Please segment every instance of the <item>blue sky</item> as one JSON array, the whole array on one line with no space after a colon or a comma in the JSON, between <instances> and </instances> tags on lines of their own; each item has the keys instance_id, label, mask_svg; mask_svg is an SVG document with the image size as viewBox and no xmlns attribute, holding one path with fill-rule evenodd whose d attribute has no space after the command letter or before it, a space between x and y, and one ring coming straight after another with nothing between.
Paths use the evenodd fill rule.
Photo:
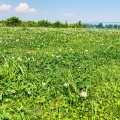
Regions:
<instances>
[{"instance_id":1,"label":"blue sky","mask_svg":"<svg viewBox=\"0 0 120 120\"><path fill-rule=\"evenodd\" d=\"M0 20L4 20L9 17L14 16L18 17L22 20L28 21L26 20L32 20L36 21L44 19L53 22L57 20L64 22L67 20L69 23L73 23L79 21L80 19L83 23L90 22L120 22L120 0L0 0Z\"/></svg>"}]
</instances>

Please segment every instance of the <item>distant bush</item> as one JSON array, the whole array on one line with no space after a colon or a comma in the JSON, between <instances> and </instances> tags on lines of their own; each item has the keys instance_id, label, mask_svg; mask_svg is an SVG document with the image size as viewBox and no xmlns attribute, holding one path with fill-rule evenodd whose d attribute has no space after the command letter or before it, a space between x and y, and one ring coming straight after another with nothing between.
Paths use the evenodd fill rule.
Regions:
<instances>
[{"instance_id":1,"label":"distant bush","mask_svg":"<svg viewBox=\"0 0 120 120\"><path fill-rule=\"evenodd\" d=\"M37 22L35 21L23 21L18 18L14 16L12 17L5 19L7 20L1 21L0 22L0 26L3 27L1 26L12 27L17 27L15 26L20 27L45 27L60 28L85 28L85 25L80 22L82 21L78 21L77 23L68 24L68 23L66 20L65 23L61 22L58 20L52 23L47 20L38 20Z\"/></svg>"}]
</instances>

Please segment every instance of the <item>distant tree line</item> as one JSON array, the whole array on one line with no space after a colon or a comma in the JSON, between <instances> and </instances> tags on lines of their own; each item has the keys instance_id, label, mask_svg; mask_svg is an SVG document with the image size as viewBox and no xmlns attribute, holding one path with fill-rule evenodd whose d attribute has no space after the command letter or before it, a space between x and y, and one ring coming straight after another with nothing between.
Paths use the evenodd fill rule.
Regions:
<instances>
[{"instance_id":1,"label":"distant tree line","mask_svg":"<svg viewBox=\"0 0 120 120\"><path fill-rule=\"evenodd\" d=\"M13 16L13 17L8 18L5 20L1 20L0 22L0 26L3 27L44 27L59 28L85 28L85 25L81 23L81 21L76 22L78 23L68 24L68 23L66 20L65 23L63 23L58 20L52 23L47 20L40 20L36 22L37 21L23 21L21 20L17 17Z\"/></svg>"},{"instance_id":2,"label":"distant tree line","mask_svg":"<svg viewBox=\"0 0 120 120\"><path fill-rule=\"evenodd\" d=\"M120 25L116 24L112 25L114 24L103 25L103 23L99 23L98 25L86 24L86 28L90 28L103 29L120 29Z\"/></svg>"}]
</instances>

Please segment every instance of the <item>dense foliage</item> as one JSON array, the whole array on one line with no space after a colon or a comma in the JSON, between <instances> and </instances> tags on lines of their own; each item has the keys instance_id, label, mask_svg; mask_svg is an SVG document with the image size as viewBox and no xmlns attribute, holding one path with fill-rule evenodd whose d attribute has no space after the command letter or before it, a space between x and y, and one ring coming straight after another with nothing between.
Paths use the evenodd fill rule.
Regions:
<instances>
[{"instance_id":1,"label":"dense foliage","mask_svg":"<svg viewBox=\"0 0 120 120\"><path fill-rule=\"evenodd\" d=\"M96 30L74 29L37 28L20 28L16 27L12 28L0 28L0 120L41 120L39 119L47 120L91 120L120 120L120 52L120 30Z\"/></svg>"},{"instance_id":2,"label":"dense foliage","mask_svg":"<svg viewBox=\"0 0 120 120\"><path fill-rule=\"evenodd\" d=\"M38 20L37 22L35 21L23 21L18 18L14 16L9 18L8 18L5 20L1 20L0 23L0 27L17 27L15 26L20 27L45 27L49 28L47 27L52 28L87 28L102 29L120 29L120 25L116 23L112 24L109 24L103 25L103 23L95 24L88 23L87 25L87 23L85 24L81 23L81 21L79 21L76 23L69 23L69 25L67 21L64 22L66 23L61 22L58 20L54 22L53 23L47 20Z\"/></svg>"},{"instance_id":3,"label":"dense foliage","mask_svg":"<svg viewBox=\"0 0 120 120\"><path fill-rule=\"evenodd\" d=\"M83 28L86 26L80 22L82 21L80 21L76 22L78 23L68 24L67 21L64 23L63 23L59 21L58 20L52 23L47 20L38 20L38 22L34 21L23 21L18 18L14 16L10 18L8 18L5 20L0 21L0 26L3 27L16 27L14 26L23 27L43 27L58 28Z\"/></svg>"},{"instance_id":4,"label":"dense foliage","mask_svg":"<svg viewBox=\"0 0 120 120\"><path fill-rule=\"evenodd\" d=\"M21 22L22 21L18 18L14 16L15 17L7 18L5 21L6 26L19 26Z\"/></svg>"}]
</instances>

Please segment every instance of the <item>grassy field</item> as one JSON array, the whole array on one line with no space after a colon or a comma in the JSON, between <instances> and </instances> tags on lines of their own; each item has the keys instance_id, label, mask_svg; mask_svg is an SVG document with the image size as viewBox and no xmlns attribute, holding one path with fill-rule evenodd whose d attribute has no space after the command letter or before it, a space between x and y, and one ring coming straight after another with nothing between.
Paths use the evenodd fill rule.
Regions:
<instances>
[{"instance_id":1,"label":"grassy field","mask_svg":"<svg viewBox=\"0 0 120 120\"><path fill-rule=\"evenodd\" d=\"M70 29L64 29L42 28L0 28L0 120L66 120L120 120L120 30L104 30Z\"/></svg>"}]
</instances>

